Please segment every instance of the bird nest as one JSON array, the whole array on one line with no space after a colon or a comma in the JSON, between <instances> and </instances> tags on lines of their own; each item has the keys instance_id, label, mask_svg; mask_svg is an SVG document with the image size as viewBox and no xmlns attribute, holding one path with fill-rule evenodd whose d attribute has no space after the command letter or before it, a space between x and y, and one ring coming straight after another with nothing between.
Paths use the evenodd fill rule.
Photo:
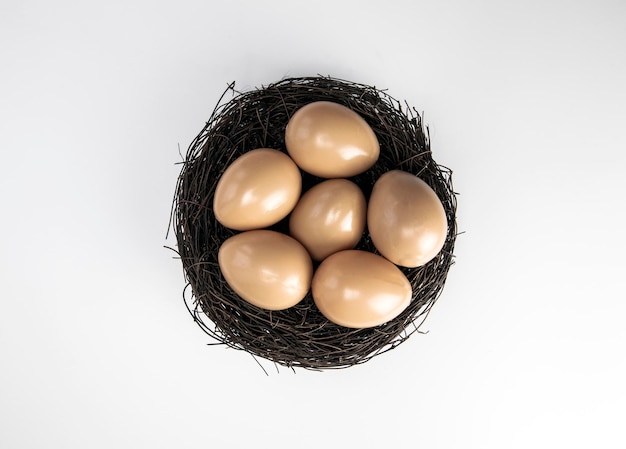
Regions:
<instances>
[{"instance_id":1,"label":"bird nest","mask_svg":"<svg viewBox=\"0 0 626 449\"><path fill-rule=\"evenodd\" d=\"M451 180L451 170L438 164L433 160L427 131L418 112L375 87L329 77L318 76L286 79L245 93L237 91L233 82L225 91L203 129L189 146L176 187L171 223L177 239L177 251L182 262L187 285L182 296L195 322L214 340L213 344L223 344L288 367L299 367L318 370L350 367L395 348L417 332L441 293L453 258L456 230L456 199ZM300 303L285 310L271 311L259 308L241 299L225 281L218 264L218 251L222 243L237 232L224 227L216 220L212 207L217 182L228 166L241 155L256 148L272 148L285 152L285 128L293 113L306 104L322 100L339 103L358 113L371 126L380 143L380 157L376 164L365 172L349 179L360 186L367 200L376 180L387 171L397 169L413 173L423 180L435 191L442 203L448 220L447 236L442 250L433 260L418 268L400 268L412 285L413 293L411 304L395 319L373 328L357 329L343 327L332 323L319 312L309 292ZM366 229L356 248L378 254ZM302 192L323 180L303 172ZM269 228L288 234L288 219Z\"/></svg>"}]
</instances>

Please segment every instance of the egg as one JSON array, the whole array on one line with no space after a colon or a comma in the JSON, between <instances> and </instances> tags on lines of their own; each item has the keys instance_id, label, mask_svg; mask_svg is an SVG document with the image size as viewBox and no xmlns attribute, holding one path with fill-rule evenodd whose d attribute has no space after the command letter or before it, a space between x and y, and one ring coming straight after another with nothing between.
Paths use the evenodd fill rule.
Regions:
<instances>
[{"instance_id":1,"label":"egg","mask_svg":"<svg viewBox=\"0 0 626 449\"><path fill-rule=\"evenodd\" d=\"M367 219L368 230L372 241L377 250L386 258L397 265L414 268L425 264L431 260L441 251L447 236L447 221L444 208L437 195L428 184L413 174L398 170L393 170L381 175L374 185L368 204Z\"/></svg>"},{"instance_id":2,"label":"egg","mask_svg":"<svg viewBox=\"0 0 626 449\"><path fill-rule=\"evenodd\" d=\"M359 241L365 228L366 216L366 200L360 188L352 182L345 179L331 179L319 183L303 194L290 217L289 224L290 234L300 242L307 249L314 260L320 261L337 251L354 248Z\"/></svg>"},{"instance_id":3,"label":"egg","mask_svg":"<svg viewBox=\"0 0 626 449\"><path fill-rule=\"evenodd\" d=\"M342 178L354 176L365 171L374 165L378 159L380 150L378 140L373 130L363 118L352 110L342 105L327 101L317 101L306 105L296 111L287 124L285 135L285 141L288 153L300 168L313 175L325 178Z\"/></svg>"},{"instance_id":4,"label":"egg","mask_svg":"<svg viewBox=\"0 0 626 449\"><path fill-rule=\"evenodd\" d=\"M267 227L279 222L290 213L298 201L301 193L302 181L300 170L288 155L275 149L259 148L250 151L237 158L224 172L218 182L214 193L213 210L216 218L220 223L229 228L242 231Z\"/></svg>"},{"instance_id":5,"label":"egg","mask_svg":"<svg viewBox=\"0 0 626 449\"><path fill-rule=\"evenodd\" d=\"M222 275L232 290L249 303L267 310L282 310L293 306L302 300L309 291L313 272L312 261L307 251L302 245L290 236L270 230L252 230L237 234L224 241L218 252L218 262Z\"/></svg>"},{"instance_id":6,"label":"egg","mask_svg":"<svg viewBox=\"0 0 626 449\"><path fill-rule=\"evenodd\" d=\"M412 296L411 284L399 268L384 258L371 252L356 250L346 250L335 253L324 260L317 269L312 279L312 295L316 305L323 315L331 321L344 327L357 328L365 328L377 326L396 318L410 303Z\"/></svg>"}]
</instances>

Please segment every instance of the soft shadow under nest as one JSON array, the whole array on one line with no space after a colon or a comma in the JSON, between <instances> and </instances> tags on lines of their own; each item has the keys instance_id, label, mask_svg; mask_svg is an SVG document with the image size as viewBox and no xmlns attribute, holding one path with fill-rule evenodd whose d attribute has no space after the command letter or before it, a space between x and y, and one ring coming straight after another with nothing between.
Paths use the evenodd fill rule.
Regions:
<instances>
[{"instance_id":1,"label":"soft shadow under nest","mask_svg":"<svg viewBox=\"0 0 626 449\"><path fill-rule=\"evenodd\" d=\"M373 357L396 347L416 332L442 291L453 257L456 234L456 195L452 187L451 170L434 163L420 114L375 87L329 77L288 78L245 93L236 91L233 83L227 88L204 128L190 145L178 180L173 207L172 222L187 282L184 295L186 304L195 321L219 344L224 344L285 366L313 369L345 368L368 361ZM321 100L331 101L345 105L363 117L377 134L381 150L379 160L369 171L350 179L360 186L367 199L378 176L392 169L399 169L413 173L429 184L442 201L449 224L446 242L439 255L423 267L411 269L401 268L413 286L413 298L409 307L393 320L377 327L365 329L350 329L330 323L316 308L310 293L297 306L281 311L267 311L249 304L234 293L222 277L217 260L218 249L223 241L236 233L217 222L212 210L215 187L224 170L238 157L255 148L268 147L286 152L284 138L286 124L296 110L308 103ZM356 248L377 253L366 230ZM303 192L322 180L303 172ZM288 234L287 219L270 228ZM230 93L234 96L229 102L223 99Z\"/></svg>"}]
</instances>

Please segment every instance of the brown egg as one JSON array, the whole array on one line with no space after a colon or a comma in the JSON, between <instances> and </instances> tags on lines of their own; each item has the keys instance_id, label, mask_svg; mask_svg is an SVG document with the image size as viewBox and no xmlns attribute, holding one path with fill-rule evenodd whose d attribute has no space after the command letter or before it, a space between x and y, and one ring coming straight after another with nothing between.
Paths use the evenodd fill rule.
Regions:
<instances>
[{"instance_id":1,"label":"brown egg","mask_svg":"<svg viewBox=\"0 0 626 449\"><path fill-rule=\"evenodd\" d=\"M354 248L360 239L365 228L366 216L366 200L360 188L352 182L344 179L332 179L320 183L314 186L303 195L290 216L289 226L291 235L304 245L313 259L319 261L336 252L342 250Z\"/></svg>"},{"instance_id":2,"label":"brown egg","mask_svg":"<svg viewBox=\"0 0 626 449\"><path fill-rule=\"evenodd\" d=\"M215 189L213 208L217 220L226 227L237 230L250 230L271 226L287 216L295 206L300 196L302 181L299 169L288 155L274 149L260 148L248 152L236 159L223 173Z\"/></svg>"},{"instance_id":3,"label":"brown egg","mask_svg":"<svg viewBox=\"0 0 626 449\"><path fill-rule=\"evenodd\" d=\"M256 306L269 310L280 310L288 308L300 302L309 291L313 272L311 259L305 248L293 238L278 232L267 230L253 230L238 234L226 240L219 249L218 260L221 271L228 285L243 299Z\"/></svg>"},{"instance_id":4,"label":"brown egg","mask_svg":"<svg viewBox=\"0 0 626 449\"><path fill-rule=\"evenodd\" d=\"M410 303L412 296L411 284L399 268L384 258L370 252L355 250L347 250L335 253L323 261L315 272L312 282L312 295L317 306L324 316L334 323L351 328L364 328L377 326L396 318Z\"/></svg>"},{"instance_id":5,"label":"brown egg","mask_svg":"<svg viewBox=\"0 0 626 449\"><path fill-rule=\"evenodd\" d=\"M379 159L379 143L374 132L364 119L351 109L336 103L325 101L319 101L308 104L297 110L288 123L285 136L287 151L300 168L309 173L323 178L341 178L354 176L367 170Z\"/></svg>"},{"instance_id":6,"label":"brown egg","mask_svg":"<svg viewBox=\"0 0 626 449\"><path fill-rule=\"evenodd\" d=\"M434 191L422 180L410 173L397 170L392 170L382 175L375 183L368 203L367 222L369 233L373 243L381 254L395 264L407 267L416 267L424 265L435 257L443 247L447 232L447 221L444 207Z\"/></svg>"}]
</instances>

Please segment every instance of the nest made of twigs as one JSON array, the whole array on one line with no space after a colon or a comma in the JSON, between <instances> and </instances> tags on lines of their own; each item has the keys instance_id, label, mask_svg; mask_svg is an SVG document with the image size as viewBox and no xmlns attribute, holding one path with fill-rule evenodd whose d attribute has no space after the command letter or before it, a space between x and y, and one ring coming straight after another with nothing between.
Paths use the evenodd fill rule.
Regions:
<instances>
[{"instance_id":1,"label":"nest made of twigs","mask_svg":"<svg viewBox=\"0 0 626 449\"><path fill-rule=\"evenodd\" d=\"M189 147L177 184L173 207L172 222L187 283L183 297L196 323L219 344L224 344L285 366L315 369L343 368L366 362L373 357L396 347L416 332L440 294L453 261L453 252L456 235L456 199L451 180L451 170L437 164L432 157L428 135L418 112L375 87L329 77L318 76L286 79L248 92L237 92L233 83L226 89L205 126ZM317 309L310 293L296 306L280 311L268 311L249 304L234 293L222 276L217 259L220 244L237 232L226 228L216 220L212 207L216 184L227 167L242 154L257 148L266 147L286 152L284 137L287 123L296 110L312 101L331 101L347 106L365 119L377 135L380 145L380 159L370 170L349 179L361 187L367 200L376 180L387 171L397 169L413 173L430 185L443 203L448 222L447 238L440 254L426 265L411 269L400 267L414 288L412 302L397 318L373 328L359 329L346 328L328 321ZM356 248L379 254L372 243L366 229ZM303 172L303 193L322 179ZM286 218L270 229L288 233ZM234 97L229 101L224 101L229 92Z\"/></svg>"}]
</instances>

